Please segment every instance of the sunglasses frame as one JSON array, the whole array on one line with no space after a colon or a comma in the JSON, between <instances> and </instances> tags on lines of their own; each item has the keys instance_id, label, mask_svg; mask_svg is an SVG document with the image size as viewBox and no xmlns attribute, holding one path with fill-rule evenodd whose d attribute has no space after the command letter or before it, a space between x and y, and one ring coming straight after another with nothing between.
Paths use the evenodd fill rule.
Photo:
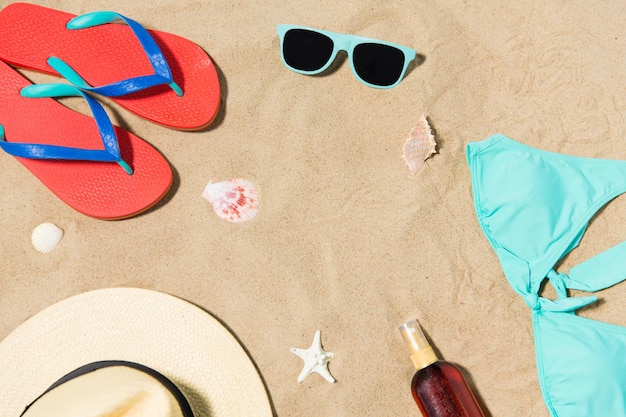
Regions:
<instances>
[{"instance_id":1,"label":"sunglasses frame","mask_svg":"<svg viewBox=\"0 0 626 417\"><path fill-rule=\"evenodd\" d=\"M414 60L416 56L416 51L408 47L381 40L354 35L344 34L317 29L304 26L285 24L278 24L277 31L280 41L280 49L282 62L286 67L295 72L306 75L314 75L319 74L328 69L335 60L339 51L343 51L347 52L351 69L355 77L362 83L370 87L384 89L395 87L403 80L410 62ZM354 65L353 52L355 47L365 43L371 43L393 47L401 51L404 56L404 65L397 81L390 85L383 86L370 83L360 77L356 70ZM293 29L306 30L327 36L333 43L333 50L326 64L319 69L311 71L300 70L287 64L284 56L283 49L284 39L287 32Z\"/></svg>"}]
</instances>

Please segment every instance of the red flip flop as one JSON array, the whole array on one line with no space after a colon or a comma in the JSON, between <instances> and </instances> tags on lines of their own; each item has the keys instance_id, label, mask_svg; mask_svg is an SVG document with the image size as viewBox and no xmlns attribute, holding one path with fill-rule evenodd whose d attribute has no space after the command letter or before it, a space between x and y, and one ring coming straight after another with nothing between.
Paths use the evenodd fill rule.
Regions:
<instances>
[{"instance_id":1,"label":"red flip flop","mask_svg":"<svg viewBox=\"0 0 626 417\"><path fill-rule=\"evenodd\" d=\"M132 134L111 124L101 105L78 89L67 84L33 85L10 66L0 63L0 148L14 156L57 196L74 209L89 216L110 220L127 218L143 212L158 202L168 191L172 182L172 171L164 157L150 145ZM50 98L27 98L41 96L40 89L49 97L63 95L83 95L88 102L95 118L89 117L68 108Z\"/></svg>"},{"instance_id":2,"label":"red flip flop","mask_svg":"<svg viewBox=\"0 0 626 417\"><path fill-rule=\"evenodd\" d=\"M55 75L61 74L78 87L113 97L115 101L128 110L156 123L172 128L184 130L199 130L209 125L216 117L220 103L220 86L215 66L207 54L196 44L184 38L168 33L143 29L137 22L112 12L96 12L78 17L68 13L40 6L24 3L12 3L0 11L0 59L12 65ZM122 19L126 24L110 23ZM58 65L50 62L52 56Z\"/></svg>"}]
</instances>

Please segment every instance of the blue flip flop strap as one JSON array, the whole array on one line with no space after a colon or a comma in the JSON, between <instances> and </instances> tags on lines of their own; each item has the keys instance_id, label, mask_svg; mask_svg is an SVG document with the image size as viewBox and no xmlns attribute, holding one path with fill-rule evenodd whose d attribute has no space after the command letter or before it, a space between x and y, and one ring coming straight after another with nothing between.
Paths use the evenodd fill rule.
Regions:
<instances>
[{"instance_id":1,"label":"blue flip flop strap","mask_svg":"<svg viewBox=\"0 0 626 417\"><path fill-rule=\"evenodd\" d=\"M44 144L12 142L6 142L4 128L0 125L0 147L6 152L17 157L33 159L76 160L84 161L117 162L129 175L133 173L132 169L121 157L119 146L113 125L101 105L95 100L78 88L65 84L38 84L24 87L19 94L25 97L39 98L46 97L52 98L56 97L81 96L86 100L94 116L95 121L104 146L103 150L86 149Z\"/></svg>"},{"instance_id":2,"label":"blue flip flop strap","mask_svg":"<svg viewBox=\"0 0 626 417\"><path fill-rule=\"evenodd\" d=\"M107 11L99 11L78 16L69 21L66 26L70 30L83 29L119 21L125 22L131 29L137 38L154 70L154 74L135 77L102 86L90 86L79 74L60 58L52 57L48 58L48 64L71 83L84 90L90 91L107 97L116 97L125 95L158 85L167 84L180 96L184 95L182 89L175 83L169 66L162 52L150 34L137 22L118 13Z\"/></svg>"}]
</instances>

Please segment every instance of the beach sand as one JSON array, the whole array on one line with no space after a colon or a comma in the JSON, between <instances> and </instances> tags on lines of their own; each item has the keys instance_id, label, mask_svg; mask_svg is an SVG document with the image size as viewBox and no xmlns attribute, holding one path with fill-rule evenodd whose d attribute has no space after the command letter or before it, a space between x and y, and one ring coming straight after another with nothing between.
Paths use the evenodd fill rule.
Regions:
<instances>
[{"instance_id":1,"label":"beach sand","mask_svg":"<svg viewBox=\"0 0 626 417\"><path fill-rule=\"evenodd\" d=\"M397 326L415 317L442 358L459 364L489 416L548 417L539 387L529 307L509 286L497 258L477 222L464 146L499 132L536 148L580 156L626 160L625 29L626 2L613 1L594 7L568 2L526 0L498 5L488 1L279 1L39 1L35 3L76 14L103 9L116 10L149 28L177 34L200 45L218 66L223 102L217 121L200 132L178 131L155 125L105 100L112 121L150 143L164 155L174 170L174 186L160 204L142 215L121 221L103 221L84 216L63 203L12 157L0 152L0 340L41 309L65 298L94 288L141 287L175 295L202 307L226 325L246 349L264 381L276 417L363 416L419 416L409 388L414 370ZM418 56L400 85L388 90L370 88L357 81L343 55L326 75L308 77L289 70L281 63L276 24L290 23L385 40L414 48ZM260 189L259 215L247 223L229 223L219 218L201 194L206 184L235 177L248 179ZM563 271L624 239L626 201L620 196L593 218L580 246L556 266ZM402 159L402 146L420 115L425 113L436 135L437 151L414 176ZM303 360L289 352L291 347L308 348L319 329L324 349L334 354L328 368L338 382L331 384L315 374L297 383ZM585 317L626 325L625 285L600 292L602 302L579 313ZM41 222L54 222L66 232L59 246L47 255L38 254L30 245L30 232ZM34 83L52 79L47 76L21 70ZM543 296L555 297L549 285Z\"/></svg>"}]
</instances>

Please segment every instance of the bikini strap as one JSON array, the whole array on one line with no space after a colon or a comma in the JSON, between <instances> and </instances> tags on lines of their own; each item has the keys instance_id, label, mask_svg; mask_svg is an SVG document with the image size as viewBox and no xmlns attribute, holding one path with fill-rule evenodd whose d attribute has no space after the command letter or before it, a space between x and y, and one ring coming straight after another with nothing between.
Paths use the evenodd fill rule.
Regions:
<instances>
[{"instance_id":1,"label":"bikini strap","mask_svg":"<svg viewBox=\"0 0 626 417\"><path fill-rule=\"evenodd\" d=\"M557 295L557 300L551 300L541 297L534 293L524 295L525 302L534 310L555 311L567 312L574 311L596 301L597 296L573 297L568 297L567 290L571 289L589 292L595 292L616 285L626 279L626 261L620 261L626 258L626 242L623 242L585 261L574 267L566 274L550 270L547 276Z\"/></svg>"},{"instance_id":2,"label":"bikini strap","mask_svg":"<svg viewBox=\"0 0 626 417\"><path fill-rule=\"evenodd\" d=\"M626 279L626 241L600 253L572 268L571 269L564 280L565 286L570 289L580 290L588 292L593 292L607 288L617 284Z\"/></svg>"},{"instance_id":3,"label":"bikini strap","mask_svg":"<svg viewBox=\"0 0 626 417\"><path fill-rule=\"evenodd\" d=\"M495 247L495 250L500 260L507 279L515 291L522 296L527 305L534 311L572 312L584 306L597 301L597 296L575 297L568 297L566 292L567 288L565 283L567 279L565 275L550 271L547 276L551 283L557 290L558 299L552 300L539 296L538 294L542 279L537 279L536 286L531 278L531 272L528 263L513 254L509 251L502 247Z\"/></svg>"},{"instance_id":4,"label":"bikini strap","mask_svg":"<svg viewBox=\"0 0 626 417\"><path fill-rule=\"evenodd\" d=\"M556 290L558 299L552 300L542 297L535 293L530 292L524 295L524 299L526 303L532 310L537 311L568 312L572 312L592 303L598 300L596 296L570 297L567 296L564 281L565 274L552 271L547 275L550 282Z\"/></svg>"}]
</instances>

